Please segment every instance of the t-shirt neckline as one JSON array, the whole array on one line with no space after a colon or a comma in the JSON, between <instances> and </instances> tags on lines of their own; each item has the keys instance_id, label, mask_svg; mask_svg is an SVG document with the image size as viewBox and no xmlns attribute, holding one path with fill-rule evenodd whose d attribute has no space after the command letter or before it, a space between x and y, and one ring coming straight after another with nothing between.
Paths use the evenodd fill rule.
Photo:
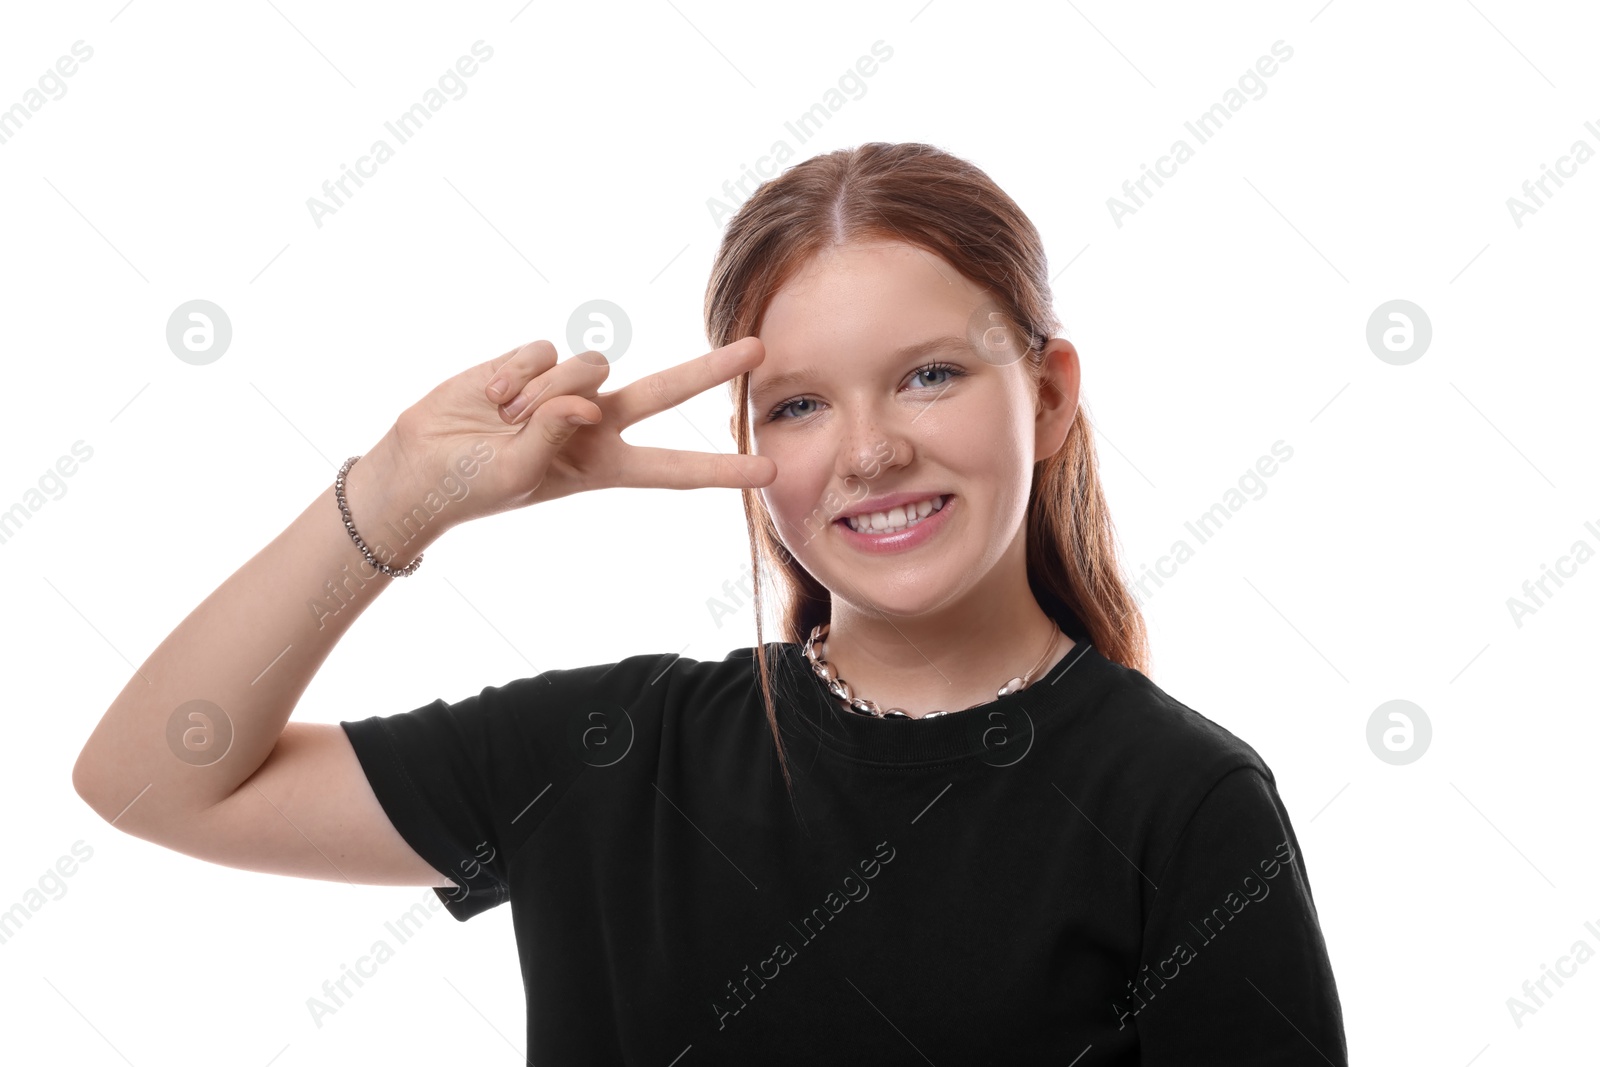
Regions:
<instances>
[{"instance_id":1,"label":"t-shirt neckline","mask_svg":"<svg viewBox=\"0 0 1600 1067\"><path fill-rule=\"evenodd\" d=\"M824 747L848 758L871 763L906 765L978 758L995 765L1007 765L1023 756L1032 743L1042 715L1058 714L1078 704L1103 677L1110 662L1087 640L1076 640L1074 646L1040 678L1023 690L953 714L927 719L903 720L870 717L844 709L813 672L799 643L781 643L779 663L787 676L775 696L784 695L779 707L792 707L808 734Z\"/></svg>"}]
</instances>

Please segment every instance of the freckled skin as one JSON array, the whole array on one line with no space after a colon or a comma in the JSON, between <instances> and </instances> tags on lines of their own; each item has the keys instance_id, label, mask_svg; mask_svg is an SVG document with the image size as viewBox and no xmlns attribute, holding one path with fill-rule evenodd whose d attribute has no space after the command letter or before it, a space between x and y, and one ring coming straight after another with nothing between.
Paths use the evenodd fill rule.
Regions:
<instances>
[{"instance_id":1,"label":"freckled skin","mask_svg":"<svg viewBox=\"0 0 1600 1067\"><path fill-rule=\"evenodd\" d=\"M805 266L770 300L758 334L767 354L752 375L752 393L770 376L812 365L820 376L752 403L753 450L776 461L777 478L760 492L790 553L833 594L829 657L859 693L916 714L990 700L999 682L1034 665L1053 626L1026 584L1025 524L1032 465L1062 447L1077 407L1079 368L1076 349L1061 337L1047 344L1044 394L1037 393L1021 362L991 363L974 352L941 351L894 361L894 349L929 337L969 336L969 322L986 297L984 291L935 254L897 241L833 247ZM905 553L870 556L847 545L834 526L808 532L807 517L833 518L867 496L905 490L954 492L959 501L935 539ZM952 364L965 375L920 369L933 362ZM792 399L787 411L767 422L771 409ZM1072 646L1063 635L1052 662Z\"/></svg>"}]
</instances>

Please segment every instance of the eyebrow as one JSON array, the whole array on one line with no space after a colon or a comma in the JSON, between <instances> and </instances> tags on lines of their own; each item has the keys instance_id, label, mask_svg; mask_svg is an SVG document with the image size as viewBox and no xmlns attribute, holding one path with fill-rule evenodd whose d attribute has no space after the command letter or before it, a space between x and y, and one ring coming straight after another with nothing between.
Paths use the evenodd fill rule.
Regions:
<instances>
[{"instance_id":1,"label":"eyebrow","mask_svg":"<svg viewBox=\"0 0 1600 1067\"><path fill-rule=\"evenodd\" d=\"M966 354L973 354L973 350L967 338L952 335L931 338L903 346L891 354L891 361L896 364L934 352L958 350ZM764 379L754 387L751 393L751 402L759 404L771 394L812 381L821 376L814 366L804 366L796 370L773 375Z\"/></svg>"}]
</instances>

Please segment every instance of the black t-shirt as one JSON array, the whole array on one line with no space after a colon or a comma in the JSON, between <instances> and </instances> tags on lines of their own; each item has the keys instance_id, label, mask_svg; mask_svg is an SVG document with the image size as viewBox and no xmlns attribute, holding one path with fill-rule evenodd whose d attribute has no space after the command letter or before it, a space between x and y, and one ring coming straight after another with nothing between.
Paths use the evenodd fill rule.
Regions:
<instances>
[{"instance_id":1,"label":"black t-shirt","mask_svg":"<svg viewBox=\"0 0 1600 1067\"><path fill-rule=\"evenodd\" d=\"M768 644L779 721L794 781L793 803L783 787L750 647L704 662L660 653L536 675L401 714L341 722L382 806L403 838L456 887L435 889L459 921L509 901L527 999L527 1058L534 1063L674 1064L1147 1064L1347 1064L1341 1010L1301 851L1269 769L1251 746L1081 641L1043 677L1022 691L950 716L910 721L870 719L839 708L792 643Z\"/></svg>"}]
</instances>

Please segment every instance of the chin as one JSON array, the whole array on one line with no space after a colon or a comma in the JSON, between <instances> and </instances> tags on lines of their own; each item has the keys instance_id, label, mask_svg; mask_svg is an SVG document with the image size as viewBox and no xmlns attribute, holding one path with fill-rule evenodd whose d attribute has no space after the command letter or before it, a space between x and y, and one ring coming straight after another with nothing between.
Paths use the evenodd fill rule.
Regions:
<instances>
[{"instance_id":1,"label":"chin","mask_svg":"<svg viewBox=\"0 0 1600 1067\"><path fill-rule=\"evenodd\" d=\"M961 591L949 579L956 571L941 571L912 587L900 582L890 583L879 581L857 569L837 572L837 581L823 581L835 598L857 605L860 610L878 613L894 618L917 618L937 611L951 602ZM843 590L843 596L836 590Z\"/></svg>"}]
</instances>

